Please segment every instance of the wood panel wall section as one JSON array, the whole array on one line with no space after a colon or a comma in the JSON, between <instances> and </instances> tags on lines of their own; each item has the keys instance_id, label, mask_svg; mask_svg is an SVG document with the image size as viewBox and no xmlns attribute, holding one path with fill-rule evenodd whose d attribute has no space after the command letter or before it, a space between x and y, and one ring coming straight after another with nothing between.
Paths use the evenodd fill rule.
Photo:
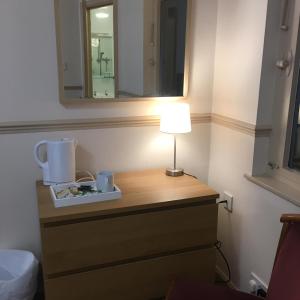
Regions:
<instances>
[{"instance_id":1,"label":"wood panel wall section","mask_svg":"<svg viewBox=\"0 0 300 300\"><path fill-rule=\"evenodd\" d=\"M115 179L123 194L120 200L55 209L48 188L38 182L37 187L42 243L43 263L45 282L46 300L58 300L62 299L75 300L79 299L134 300L148 300L163 297L172 281L179 277L199 278L208 282L213 282L215 271L215 253L214 244L217 238L217 209L216 200L219 195L207 186L192 177L186 176L178 178L167 177L163 170L146 170L148 171L131 172L116 174Z\"/></svg>"}]
</instances>

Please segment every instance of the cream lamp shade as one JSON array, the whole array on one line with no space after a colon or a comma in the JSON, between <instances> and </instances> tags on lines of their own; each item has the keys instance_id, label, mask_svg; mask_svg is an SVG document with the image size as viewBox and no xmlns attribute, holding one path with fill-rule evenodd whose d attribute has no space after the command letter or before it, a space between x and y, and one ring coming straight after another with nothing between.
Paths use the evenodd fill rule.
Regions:
<instances>
[{"instance_id":1,"label":"cream lamp shade","mask_svg":"<svg viewBox=\"0 0 300 300\"><path fill-rule=\"evenodd\" d=\"M171 103L167 105L165 105L162 109L161 113L160 126L160 131L164 133L174 134L178 134L187 133L191 132L191 125L190 108L189 104L181 103Z\"/></svg>"},{"instance_id":2,"label":"cream lamp shade","mask_svg":"<svg viewBox=\"0 0 300 300\"><path fill-rule=\"evenodd\" d=\"M173 134L174 136L174 164L172 168L166 169L166 175L174 177L182 176L185 174L183 168L177 168L176 155L177 151L176 140L176 134L180 134L187 133L191 132L191 126L190 107L188 104L180 103L172 103L165 105L162 109L161 114L160 127L160 131L164 133Z\"/></svg>"}]
</instances>

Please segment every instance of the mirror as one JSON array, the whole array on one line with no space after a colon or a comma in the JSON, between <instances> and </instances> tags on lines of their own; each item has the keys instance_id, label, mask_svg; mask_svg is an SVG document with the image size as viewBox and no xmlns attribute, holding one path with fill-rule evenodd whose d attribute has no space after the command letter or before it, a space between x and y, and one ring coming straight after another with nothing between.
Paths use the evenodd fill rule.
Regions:
<instances>
[{"instance_id":1,"label":"mirror","mask_svg":"<svg viewBox=\"0 0 300 300\"><path fill-rule=\"evenodd\" d=\"M189 0L55 0L58 55L60 95L63 102L67 100L98 100L109 101L136 100L157 97L185 97L187 92L187 73L188 69L187 56L187 40Z\"/></svg>"}]
</instances>

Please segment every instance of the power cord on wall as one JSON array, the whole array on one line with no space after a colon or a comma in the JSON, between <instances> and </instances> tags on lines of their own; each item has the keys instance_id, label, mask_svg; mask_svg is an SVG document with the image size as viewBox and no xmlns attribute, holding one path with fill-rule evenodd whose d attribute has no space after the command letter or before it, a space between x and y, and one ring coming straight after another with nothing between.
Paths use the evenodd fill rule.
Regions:
<instances>
[{"instance_id":1,"label":"power cord on wall","mask_svg":"<svg viewBox=\"0 0 300 300\"><path fill-rule=\"evenodd\" d=\"M184 173L184 175L195 178L196 179L198 179L196 176L188 173Z\"/></svg>"},{"instance_id":2,"label":"power cord on wall","mask_svg":"<svg viewBox=\"0 0 300 300\"><path fill-rule=\"evenodd\" d=\"M217 204L228 204L228 201L226 200L221 201L217 202Z\"/></svg>"},{"instance_id":3,"label":"power cord on wall","mask_svg":"<svg viewBox=\"0 0 300 300\"><path fill-rule=\"evenodd\" d=\"M221 249L222 247L222 243L221 241L217 241L215 244L215 247L220 255L223 259L227 267L228 275L228 279L224 281L220 281L220 283L223 283L228 284L231 280L231 270L229 264L229 263L226 257ZM197 177L193 175L188 173L184 173L184 175L198 179ZM217 202L217 204L228 204L228 201L226 200L222 201Z\"/></svg>"},{"instance_id":4,"label":"power cord on wall","mask_svg":"<svg viewBox=\"0 0 300 300\"><path fill-rule=\"evenodd\" d=\"M218 201L217 204L227 204L228 206L228 201L226 200L221 200L223 201ZM184 175L197 179L198 179L196 176L188 173L184 173Z\"/></svg>"},{"instance_id":5,"label":"power cord on wall","mask_svg":"<svg viewBox=\"0 0 300 300\"><path fill-rule=\"evenodd\" d=\"M220 255L223 259L227 267L228 275L228 279L224 281L220 281L221 283L225 283L228 284L231 280L231 270L229 264L229 263L226 257L221 249L222 247L222 243L221 241L217 241L215 244L215 247Z\"/></svg>"}]
</instances>

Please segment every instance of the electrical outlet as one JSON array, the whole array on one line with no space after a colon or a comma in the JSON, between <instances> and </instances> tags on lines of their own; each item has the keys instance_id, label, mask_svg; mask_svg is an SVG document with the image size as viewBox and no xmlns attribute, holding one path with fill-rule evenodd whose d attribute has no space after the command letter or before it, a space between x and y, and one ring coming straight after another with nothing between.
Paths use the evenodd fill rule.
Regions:
<instances>
[{"instance_id":1,"label":"electrical outlet","mask_svg":"<svg viewBox=\"0 0 300 300\"><path fill-rule=\"evenodd\" d=\"M234 199L233 195L232 195L228 192L225 191L224 194L223 198L224 198L223 200L228 202L224 204L224 208L229 212L232 213L233 211L233 197Z\"/></svg>"},{"instance_id":2,"label":"electrical outlet","mask_svg":"<svg viewBox=\"0 0 300 300\"><path fill-rule=\"evenodd\" d=\"M268 288L267 284L254 273L252 271L251 276L251 278L249 282L249 290L251 294L257 295L258 290L263 290L266 294L268 289Z\"/></svg>"}]
</instances>

